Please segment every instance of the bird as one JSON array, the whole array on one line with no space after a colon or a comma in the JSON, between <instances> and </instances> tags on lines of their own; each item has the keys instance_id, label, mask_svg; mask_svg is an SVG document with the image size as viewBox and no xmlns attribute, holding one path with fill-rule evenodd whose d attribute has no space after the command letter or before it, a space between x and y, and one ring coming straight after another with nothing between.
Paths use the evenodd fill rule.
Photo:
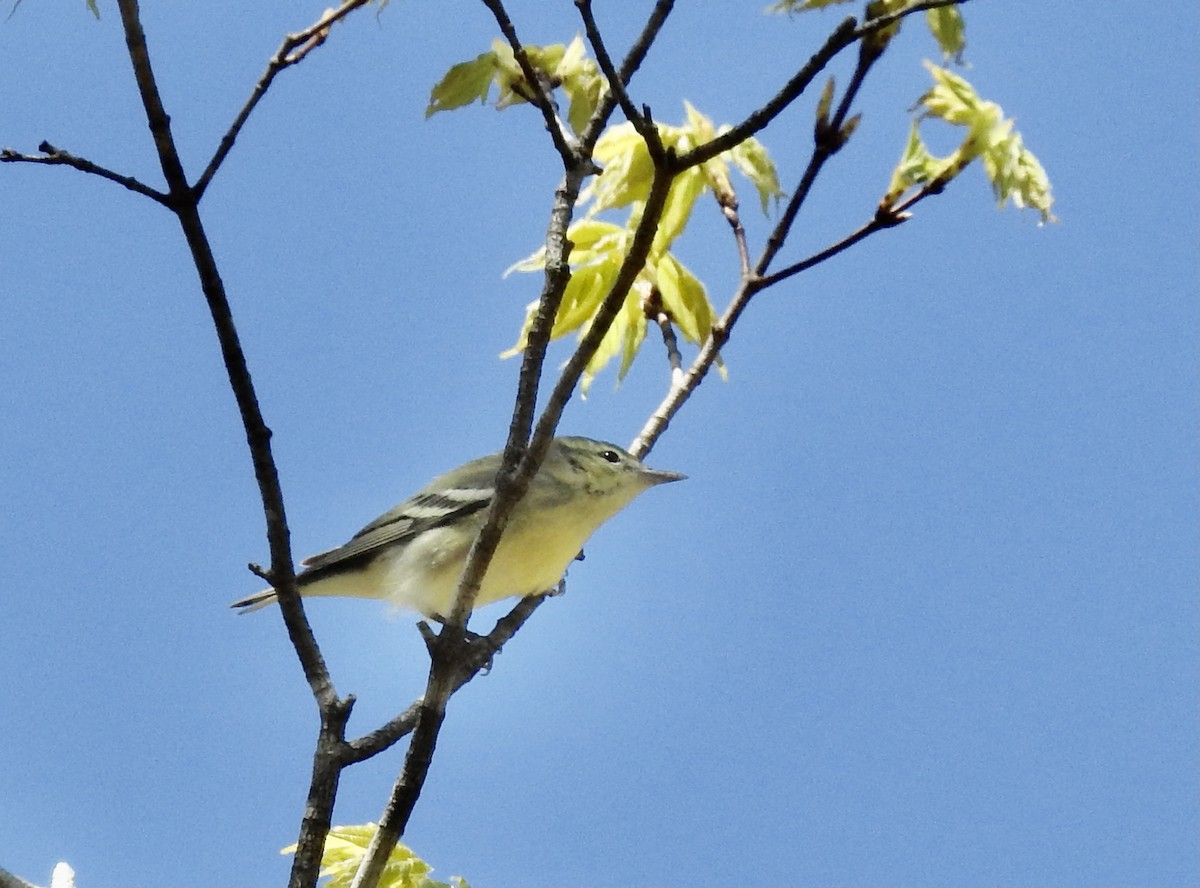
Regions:
<instances>
[{"instance_id":1,"label":"bird","mask_svg":"<svg viewBox=\"0 0 1200 888\"><path fill-rule=\"evenodd\" d=\"M296 580L301 596L340 596L383 600L443 622L452 610L461 571L493 497L495 477L502 463L502 453L495 453L467 463L434 479L419 491L365 526L343 545L304 559ZM616 444L580 437L557 437L551 441L545 458L524 495L510 513L508 523L482 581L475 608L503 599L552 592L593 533L639 495L653 486L685 479L685 475L650 468ZM278 601L276 590L269 588L231 604L241 613L256 611Z\"/></svg>"}]
</instances>

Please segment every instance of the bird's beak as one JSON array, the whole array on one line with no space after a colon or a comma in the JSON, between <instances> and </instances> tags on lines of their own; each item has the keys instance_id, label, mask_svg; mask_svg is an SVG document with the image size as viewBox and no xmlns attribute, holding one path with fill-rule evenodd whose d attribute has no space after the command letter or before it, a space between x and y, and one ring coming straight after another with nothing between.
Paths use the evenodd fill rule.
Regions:
<instances>
[{"instance_id":1,"label":"bird's beak","mask_svg":"<svg viewBox=\"0 0 1200 888\"><path fill-rule=\"evenodd\" d=\"M652 486L687 479L686 475L679 473L645 468L642 472L642 476L648 486Z\"/></svg>"}]
</instances>

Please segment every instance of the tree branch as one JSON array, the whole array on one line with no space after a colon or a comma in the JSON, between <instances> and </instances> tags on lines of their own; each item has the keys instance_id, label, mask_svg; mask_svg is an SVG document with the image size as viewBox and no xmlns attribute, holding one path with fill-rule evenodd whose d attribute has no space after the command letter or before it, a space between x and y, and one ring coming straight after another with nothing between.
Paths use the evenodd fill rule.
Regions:
<instances>
[{"instance_id":1,"label":"tree branch","mask_svg":"<svg viewBox=\"0 0 1200 888\"><path fill-rule=\"evenodd\" d=\"M674 0L657 0L641 32L627 53L615 80L622 85L627 86L645 58L673 8ZM601 97L596 110L580 138L589 154L607 123L617 103L617 93L611 89Z\"/></svg>"},{"instance_id":2,"label":"tree branch","mask_svg":"<svg viewBox=\"0 0 1200 888\"><path fill-rule=\"evenodd\" d=\"M142 183L135 178L121 174L57 148L44 140L38 147L41 155L28 155L19 153L10 148L0 149L0 162L19 162L49 165L65 165L85 173L92 174L111 181L166 206L170 205L168 196Z\"/></svg>"},{"instance_id":3,"label":"tree branch","mask_svg":"<svg viewBox=\"0 0 1200 888\"><path fill-rule=\"evenodd\" d=\"M833 31L824 44L775 96L759 109L751 113L745 120L713 139L679 156L677 163L680 170L700 164L733 147L766 127L801 94L836 55L859 39L857 21L852 17L848 17Z\"/></svg>"},{"instance_id":4,"label":"tree branch","mask_svg":"<svg viewBox=\"0 0 1200 888\"><path fill-rule=\"evenodd\" d=\"M530 61L501 0L481 0L491 12L511 48L529 87L533 92L532 101L542 114L546 128L567 170L578 164L579 152L577 146L573 145L574 139L562 124L556 111L552 97L548 94L537 71Z\"/></svg>"},{"instance_id":5,"label":"tree branch","mask_svg":"<svg viewBox=\"0 0 1200 888\"><path fill-rule=\"evenodd\" d=\"M324 841L330 825L340 768L337 759L354 698L339 699L303 610L296 587L290 548L290 538L279 481L270 445L271 433L263 419L221 277L198 211L198 194L189 186L172 136L169 120L158 91L140 19L137 0L117 0L134 75L169 192L172 210L176 213L189 248L214 325L229 380L241 415L263 504L271 553L270 574L286 627L320 711L321 725L313 766L313 776L289 883L292 888L307 888L316 884Z\"/></svg>"},{"instance_id":6,"label":"tree branch","mask_svg":"<svg viewBox=\"0 0 1200 888\"><path fill-rule=\"evenodd\" d=\"M731 148L763 129L804 91L816 76L836 55L849 46L917 12L948 6L964 4L970 0L925 0L894 13L870 19L860 25L853 17L846 18L831 34L823 45L774 97L739 124L711 140L678 157L679 168L684 169L706 161Z\"/></svg>"},{"instance_id":7,"label":"tree branch","mask_svg":"<svg viewBox=\"0 0 1200 888\"><path fill-rule=\"evenodd\" d=\"M625 116L645 142L651 158L659 163L665 155L665 150L656 126L650 116L648 108L641 112L637 110L627 92L624 79L616 70L605 46L593 14L591 0L574 0L584 24L585 31L599 66L607 81L610 92L614 95Z\"/></svg>"},{"instance_id":8,"label":"tree branch","mask_svg":"<svg viewBox=\"0 0 1200 888\"><path fill-rule=\"evenodd\" d=\"M194 190L197 201L202 197L217 171L231 150L237 138L252 112L268 90L276 76L284 69L300 62L314 49L324 43L332 25L349 15L354 10L366 4L371 0L346 0L336 9L329 9L314 23L302 31L287 35L260 78L251 95L221 140L214 155L194 186Z\"/></svg>"},{"instance_id":9,"label":"tree branch","mask_svg":"<svg viewBox=\"0 0 1200 888\"><path fill-rule=\"evenodd\" d=\"M819 116L814 131L814 148L804 172L780 219L769 236L763 251L752 273L756 277L764 274L774 257L784 244L799 211L809 195L812 186L826 161L842 148L845 142L843 129L850 107L870 69L879 58L881 54L863 51L860 55L850 82L833 117L827 120Z\"/></svg>"},{"instance_id":10,"label":"tree branch","mask_svg":"<svg viewBox=\"0 0 1200 888\"><path fill-rule=\"evenodd\" d=\"M918 202L943 191L947 183L939 179L929 183L914 195L894 207L879 206L871 220L838 242L806 259L771 274L758 278L758 289L763 290L829 259L877 232L898 226L911 218L910 209Z\"/></svg>"}]
</instances>

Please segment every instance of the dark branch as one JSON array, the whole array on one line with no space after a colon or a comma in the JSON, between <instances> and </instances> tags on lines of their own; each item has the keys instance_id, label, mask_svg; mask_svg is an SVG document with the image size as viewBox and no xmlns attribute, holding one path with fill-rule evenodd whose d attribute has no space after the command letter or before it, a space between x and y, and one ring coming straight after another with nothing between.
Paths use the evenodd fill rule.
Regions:
<instances>
[{"instance_id":1,"label":"dark branch","mask_svg":"<svg viewBox=\"0 0 1200 888\"><path fill-rule=\"evenodd\" d=\"M830 34L825 43L777 94L763 106L749 115L744 121L706 143L680 156L678 162L680 169L700 164L733 147L764 128L797 98L828 63L845 48L917 12L941 7L964 4L970 0L925 0L897 12L868 20L860 25L853 17L847 18Z\"/></svg>"},{"instance_id":2,"label":"dark branch","mask_svg":"<svg viewBox=\"0 0 1200 888\"><path fill-rule=\"evenodd\" d=\"M674 5L674 0L658 0L641 32L628 52L616 77L616 81L627 87L661 30ZM582 146L590 153L616 106L617 94L610 89L601 99L581 138Z\"/></svg>"},{"instance_id":3,"label":"dark branch","mask_svg":"<svg viewBox=\"0 0 1200 888\"><path fill-rule=\"evenodd\" d=\"M169 192L170 206L177 216L187 242L214 325L229 380L242 419L263 504L271 556L270 580L276 590L285 624L319 709L322 723L313 761L313 773L289 883L290 888L311 888L317 880L324 841L330 825L340 770L338 759L353 699L339 700L303 610L296 586L290 548L290 538L279 480L270 445L271 432L264 422L221 277L198 211L198 193L188 185L156 83L140 19L137 0L117 0L132 68Z\"/></svg>"},{"instance_id":4,"label":"dark branch","mask_svg":"<svg viewBox=\"0 0 1200 888\"><path fill-rule=\"evenodd\" d=\"M146 185L134 178L111 170L57 148L44 140L37 148L43 154L35 155L21 154L10 148L0 149L0 162L19 162L49 165L62 165L115 182L130 190L147 197L165 206L170 206L169 196Z\"/></svg>"},{"instance_id":5,"label":"dark branch","mask_svg":"<svg viewBox=\"0 0 1200 888\"><path fill-rule=\"evenodd\" d=\"M814 148L806 168L781 217L769 236L763 251L753 271L753 276L760 276L764 274L775 256L785 243L798 212L806 200L817 177L824 165L844 144L843 129L851 104L856 97L869 70L880 57L877 53L860 53L855 70L835 113L828 121L819 117L814 132Z\"/></svg>"},{"instance_id":6,"label":"dark branch","mask_svg":"<svg viewBox=\"0 0 1200 888\"><path fill-rule=\"evenodd\" d=\"M854 17L843 20L821 47L772 99L741 122L724 133L680 156L677 162L680 169L698 165L735 146L764 128L804 92L815 78L835 56L858 39L858 24Z\"/></svg>"},{"instance_id":7,"label":"dark branch","mask_svg":"<svg viewBox=\"0 0 1200 888\"><path fill-rule=\"evenodd\" d=\"M533 94L527 98L541 111L547 129L566 169L570 169L578 164L578 151L572 144L573 138L562 123L557 113L553 99L546 89L540 76L530 61L501 0L481 0L492 13L498 25L513 51L516 60L522 71L528 88Z\"/></svg>"},{"instance_id":8,"label":"dark branch","mask_svg":"<svg viewBox=\"0 0 1200 888\"><path fill-rule=\"evenodd\" d=\"M853 246L876 232L896 227L911 218L910 209L917 203L944 190L946 183L939 179L931 182L909 198L894 207L880 206L871 220L838 242L806 259L766 276L761 277L758 281L758 290L765 289L819 264Z\"/></svg>"},{"instance_id":9,"label":"dark branch","mask_svg":"<svg viewBox=\"0 0 1200 888\"><path fill-rule=\"evenodd\" d=\"M622 76L615 68L605 46L593 14L591 0L576 0L575 4L583 21L587 37L595 55L598 64L607 81L610 92L616 97L618 103L627 119L644 140L651 158L660 163L665 155L665 150L657 129L649 115L638 111L627 92Z\"/></svg>"}]
</instances>

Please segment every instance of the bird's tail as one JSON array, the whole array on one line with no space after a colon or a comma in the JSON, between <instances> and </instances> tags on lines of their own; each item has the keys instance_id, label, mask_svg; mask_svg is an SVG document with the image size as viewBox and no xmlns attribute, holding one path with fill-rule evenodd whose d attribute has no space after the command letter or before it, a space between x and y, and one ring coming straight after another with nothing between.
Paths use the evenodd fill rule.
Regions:
<instances>
[{"instance_id":1,"label":"bird's tail","mask_svg":"<svg viewBox=\"0 0 1200 888\"><path fill-rule=\"evenodd\" d=\"M254 612L278 601L277 593L273 588L269 588L233 603L231 607L237 610L239 614L244 614Z\"/></svg>"}]
</instances>

